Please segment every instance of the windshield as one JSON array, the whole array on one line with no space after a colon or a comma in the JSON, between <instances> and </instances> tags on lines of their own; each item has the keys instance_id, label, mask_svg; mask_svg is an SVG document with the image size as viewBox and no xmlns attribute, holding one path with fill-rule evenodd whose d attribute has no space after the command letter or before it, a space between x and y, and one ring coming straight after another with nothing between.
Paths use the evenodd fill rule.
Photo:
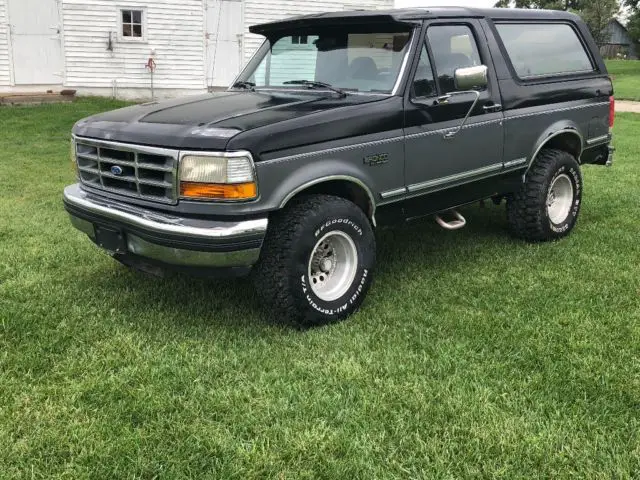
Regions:
<instances>
[{"instance_id":1,"label":"windshield","mask_svg":"<svg viewBox=\"0 0 640 480\"><path fill-rule=\"evenodd\" d=\"M387 30L379 26L373 31L360 28L334 30L310 31L268 39L244 71L238 78L237 82L249 82L257 88L301 88L299 84L303 82L321 82L346 91L392 93L408 48L411 32L407 30L399 30L397 26L392 26Z\"/></svg>"}]
</instances>

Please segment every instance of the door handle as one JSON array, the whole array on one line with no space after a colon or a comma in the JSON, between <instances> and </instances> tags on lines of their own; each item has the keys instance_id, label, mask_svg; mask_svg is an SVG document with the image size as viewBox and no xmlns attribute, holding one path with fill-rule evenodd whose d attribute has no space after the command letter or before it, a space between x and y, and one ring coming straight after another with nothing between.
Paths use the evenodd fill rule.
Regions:
<instances>
[{"instance_id":1,"label":"door handle","mask_svg":"<svg viewBox=\"0 0 640 480\"><path fill-rule=\"evenodd\" d=\"M439 96L434 102L434 105L437 105L446 104L448 101L452 96L452 94L447 94Z\"/></svg>"},{"instance_id":2,"label":"door handle","mask_svg":"<svg viewBox=\"0 0 640 480\"><path fill-rule=\"evenodd\" d=\"M502 106L503 105L494 103L495 104L490 104L483 106L483 110L488 113L494 112L498 112L502 110Z\"/></svg>"}]
</instances>

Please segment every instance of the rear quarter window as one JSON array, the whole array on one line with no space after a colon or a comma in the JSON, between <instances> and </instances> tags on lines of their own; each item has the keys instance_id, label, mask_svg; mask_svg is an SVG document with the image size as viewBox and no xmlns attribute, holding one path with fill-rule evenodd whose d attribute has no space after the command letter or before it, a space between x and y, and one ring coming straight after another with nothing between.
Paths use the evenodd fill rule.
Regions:
<instances>
[{"instance_id":1,"label":"rear quarter window","mask_svg":"<svg viewBox=\"0 0 640 480\"><path fill-rule=\"evenodd\" d=\"M505 23L495 25L518 77L525 79L529 78L586 73L594 71L594 67L576 31L568 24Z\"/></svg>"}]
</instances>

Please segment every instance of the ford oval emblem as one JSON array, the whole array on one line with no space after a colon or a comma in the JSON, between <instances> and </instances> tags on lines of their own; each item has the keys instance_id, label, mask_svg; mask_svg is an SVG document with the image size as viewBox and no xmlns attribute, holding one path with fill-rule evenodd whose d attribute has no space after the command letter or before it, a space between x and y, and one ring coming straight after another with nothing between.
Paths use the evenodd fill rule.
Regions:
<instances>
[{"instance_id":1,"label":"ford oval emblem","mask_svg":"<svg viewBox=\"0 0 640 480\"><path fill-rule=\"evenodd\" d=\"M115 165L111 167L110 170L113 175L119 176L123 174L123 168L117 165Z\"/></svg>"}]
</instances>

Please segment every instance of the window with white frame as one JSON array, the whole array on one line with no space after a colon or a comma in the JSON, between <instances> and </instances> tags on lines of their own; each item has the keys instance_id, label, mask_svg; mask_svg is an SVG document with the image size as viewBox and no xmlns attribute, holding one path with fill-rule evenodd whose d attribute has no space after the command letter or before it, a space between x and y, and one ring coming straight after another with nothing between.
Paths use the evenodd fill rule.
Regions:
<instances>
[{"instance_id":1,"label":"window with white frame","mask_svg":"<svg viewBox=\"0 0 640 480\"><path fill-rule=\"evenodd\" d=\"M144 41L146 33L145 24L145 12L141 9L134 9L122 8L120 11L120 36L123 41Z\"/></svg>"}]
</instances>

